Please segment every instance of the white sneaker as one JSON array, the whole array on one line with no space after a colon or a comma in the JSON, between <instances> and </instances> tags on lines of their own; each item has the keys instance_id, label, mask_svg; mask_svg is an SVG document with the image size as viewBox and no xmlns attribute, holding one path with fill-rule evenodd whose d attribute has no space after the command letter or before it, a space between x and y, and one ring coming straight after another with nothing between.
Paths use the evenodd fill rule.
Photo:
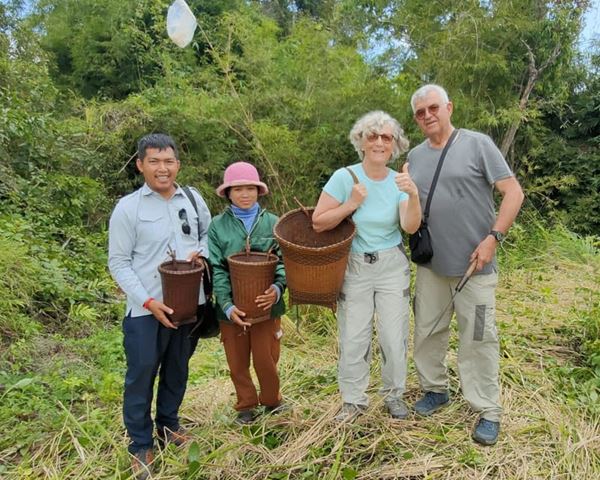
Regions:
<instances>
[{"instance_id":1,"label":"white sneaker","mask_svg":"<svg viewBox=\"0 0 600 480\"><path fill-rule=\"evenodd\" d=\"M359 415L363 414L366 407L362 405L360 405L349 403L343 403L342 407L338 413L335 417L336 422L350 422L357 418Z\"/></svg>"}]
</instances>

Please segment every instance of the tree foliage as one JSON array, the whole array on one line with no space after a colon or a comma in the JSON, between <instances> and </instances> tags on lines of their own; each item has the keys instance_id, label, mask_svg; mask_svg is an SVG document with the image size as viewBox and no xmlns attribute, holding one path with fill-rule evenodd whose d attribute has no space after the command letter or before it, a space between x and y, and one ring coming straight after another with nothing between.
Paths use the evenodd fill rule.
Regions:
<instances>
[{"instance_id":1,"label":"tree foliage","mask_svg":"<svg viewBox=\"0 0 600 480\"><path fill-rule=\"evenodd\" d=\"M488 132L500 144L511 126L517 126L508 155L534 206L583 234L600 232L598 126L599 95L598 58L585 65L575 44L586 2L534 2L525 0L436 2L405 0L294 2L189 1L200 22L192 46L182 50L172 44L165 33L166 0L42 0L30 3L15 1L0 5L0 223L7 253L2 262L4 269L15 269L15 278L35 276L38 281L13 297L20 316L34 315L44 329L68 324L76 334L83 325L115 317L112 286L105 268L106 221L115 200L141 184L134 165L136 139L150 131L171 132L181 147L181 183L198 186L215 214L224 204L213 193L227 164L242 159L255 163L271 188L268 205L280 214L295 207L294 196L307 206L315 203L324 182L335 169L358 160L346 136L355 119L369 110L384 109L400 120L414 144L422 139L411 118L409 96L422 82L435 81L447 87L455 103L455 124ZM533 61L536 68L545 65L525 102L523 94ZM0 305L0 327L3 332L18 330ZM558 46L560 54L547 63ZM3 293L14 284L2 283Z\"/></svg>"}]
</instances>

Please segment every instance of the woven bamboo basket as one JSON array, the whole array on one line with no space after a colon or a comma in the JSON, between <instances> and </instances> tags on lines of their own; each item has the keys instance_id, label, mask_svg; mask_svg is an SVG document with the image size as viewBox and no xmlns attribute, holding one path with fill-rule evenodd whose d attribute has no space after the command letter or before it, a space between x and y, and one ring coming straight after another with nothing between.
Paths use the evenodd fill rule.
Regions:
<instances>
[{"instance_id":1,"label":"woven bamboo basket","mask_svg":"<svg viewBox=\"0 0 600 480\"><path fill-rule=\"evenodd\" d=\"M173 309L174 313L168 316L172 323L176 325L182 325L195 322L200 290L204 267L202 263L195 263L181 260L163 262L158 268L161 275L161 279L164 304Z\"/></svg>"},{"instance_id":2,"label":"woven bamboo basket","mask_svg":"<svg viewBox=\"0 0 600 480\"><path fill-rule=\"evenodd\" d=\"M312 216L314 208L300 208L291 211L282 216L274 227L274 235L278 242L282 251L290 297L290 304L309 304L326 306L335 311L337 304L337 298L342 286L352 240L355 233L355 224L348 218L344 219L338 226L331 230L318 233L312 229Z\"/></svg>"},{"instance_id":3,"label":"woven bamboo basket","mask_svg":"<svg viewBox=\"0 0 600 480\"><path fill-rule=\"evenodd\" d=\"M231 255L227 258L232 286L233 300L235 306L246 314L244 320L252 324L261 322L270 319L270 311L266 311L256 305L255 300L258 295L262 295L274 282L276 266L279 260L277 256L271 253L249 251Z\"/></svg>"}]
</instances>

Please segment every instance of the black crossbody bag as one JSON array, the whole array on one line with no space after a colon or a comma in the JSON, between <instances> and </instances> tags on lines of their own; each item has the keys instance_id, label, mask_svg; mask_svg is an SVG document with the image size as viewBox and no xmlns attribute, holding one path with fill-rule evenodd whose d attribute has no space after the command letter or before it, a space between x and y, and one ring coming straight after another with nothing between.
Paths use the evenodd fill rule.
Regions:
<instances>
[{"instance_id":1,"label":"black crossbody bag","mask_svg":"<svg viewBox=\"0 0 600 480\"><path fill-rule=\"evenodd\" d=\"M219 335L219 326L212 294L212 268L209 261L205 258L201 257L204 267L202 283L203 289L205 296L205 304L198 305L197 314L197 321L189 335L192 342L192 354L199 339L215 337ZM196 201L188 186L182 188L188 198L192 204L199 219L199 213ZM198 238L200 241L200 224L198 221Z\"/></svg>"},{"instance_id":2,"label":"black crossbody bag","mask_svg":"<svg viewBox=\"0 0 600 480\"><path fill-rule=\"evenodd\" d=\"M421 224L416 232L409 237L409 243L411 254L411 259L414 263L421 264L425 264L429 262L434 254L432 246L431 237L428 226L429 211L434 191L438 181L443 162L448 151L458 133L459 129L455 129L452 133L442 151L432 182L428 195L426 205Z\"/></svg>"}]
</instances>

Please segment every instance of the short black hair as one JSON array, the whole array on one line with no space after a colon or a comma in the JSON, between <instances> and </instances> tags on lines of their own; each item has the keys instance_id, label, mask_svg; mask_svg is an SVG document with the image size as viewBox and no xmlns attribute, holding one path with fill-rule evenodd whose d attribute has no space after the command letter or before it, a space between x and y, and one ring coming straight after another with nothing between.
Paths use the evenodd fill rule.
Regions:
<instances>
[{"instance_id":1,"label":"short black hair","mask_svg":"<svg viewBox=\"0 0 600 480\"><path fill-rule=\"evenodd\" d=\"M176 159L179 160L178 151L174 140L169 135L162 133L152 133L146 135L140 139L138 143L137 154L138 157L141 161L145 158L147 149L152 148L158 149L160 151L166 150L168 148L172 148Z\"/></svg>"}]
</instances>

